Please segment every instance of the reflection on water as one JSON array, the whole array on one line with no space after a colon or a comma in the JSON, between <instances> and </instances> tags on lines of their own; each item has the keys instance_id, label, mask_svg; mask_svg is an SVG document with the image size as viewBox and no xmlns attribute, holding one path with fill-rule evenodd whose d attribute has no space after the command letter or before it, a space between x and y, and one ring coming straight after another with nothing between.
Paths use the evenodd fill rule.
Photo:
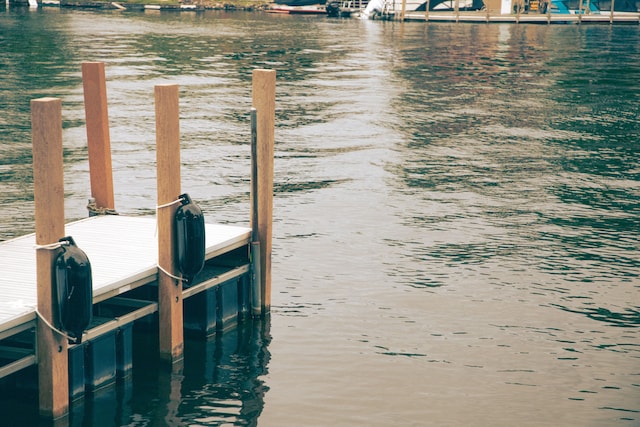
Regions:
<instances>
[{"instance_id":1,"label":"reflection on water","mask_svg":"<svg viewBox=\"0 0 640 427\"><path fill-rule=\"evenodd\" d=\"M231 352L216 341L189 344L195 361L172 375L151 368L137 370L129 388L115 389L107 400L87 399L75 419L81 425L247 425L366 425L638 425L640 418L639 352L640 200L638 138L640 134L640 31L637 26L577 26L414 24L247 13L161 14L40 10L34 13L8 12L0 16L0 39L9 41L0 58L8 77L0 80L1 110L0 183L4 215L0 235L4 239L33 229L28 99L51 94L63 98L66 210L68 219L83 217L88 184L79 63L88 60L106 61L117 210L126 214L153 215L155 189L153 85L168 82L180 83L183 186L199 201L209 221L248 223L250 75L255 67L275 68L278 72L272 324L269 331L249 330L249 343ZM27 49L23 37L40 38ZM101 415L106 406L118 419Z\"/></svg>"},{"instance_id":2,"label":"reflection on water","mask_svg":"<svg viewBox=\"0 0 640 427\"><path fill-rule=\"evenodd\" d=\"M238 328L205 340L185 340L185 359L172 367L162 364L156 351L158 344L153 336L144 331L134 335L134 363L133 376L119 380L118 384L94 391L84 399L74 402L68 418L53 423L38 419L34 396L27 390L21 390L20 394L11 398L5 394L0 406L3 416L3 426L33 426L72 427L87 426L95 427L153 425L164 426L219 425L256 425L264 405L264 396L268 389L263 380L268 371L270 331L269 320L245 322Z\"/></svg>"}]
</instances>

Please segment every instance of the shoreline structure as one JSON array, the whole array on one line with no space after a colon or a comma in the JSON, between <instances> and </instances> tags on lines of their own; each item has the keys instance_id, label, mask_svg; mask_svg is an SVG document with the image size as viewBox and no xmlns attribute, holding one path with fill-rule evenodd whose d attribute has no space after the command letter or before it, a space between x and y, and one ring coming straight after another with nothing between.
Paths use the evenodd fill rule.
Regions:
<instances>
[{"instance_id":1,"label":"shoreline structure","mask_svg":"<svg viewBox=\"0 0 640 427\"><path fill-rule=\"evenodd\" d=\"M604 11L598 14L554 14L522 13L502 14L494 10L487 9L478 11L462 11L458 10L446 11L405 12L393 14L385 19L404 21L443 22L498 23L563 24L640 24L640 12L618 12ZM79 0L6 0L6 6L53 7L132 11L144 11L151 10L180 12L184 11L201 12L209 10L220 11L268 11L274 8L274 3L267 3L263 0L229 0L222 2L215 0L168 0L156 2L135 2Z\"/></svg>"}]
</instances>

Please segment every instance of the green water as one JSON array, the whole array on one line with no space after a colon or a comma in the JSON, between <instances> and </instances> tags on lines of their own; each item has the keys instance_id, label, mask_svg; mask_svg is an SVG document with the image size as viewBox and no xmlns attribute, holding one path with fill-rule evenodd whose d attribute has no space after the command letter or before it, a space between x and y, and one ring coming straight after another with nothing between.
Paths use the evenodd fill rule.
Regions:
<instances>
[{"instance_id":1,"label":"green water","mask_svg":"<svg viewBox=\"0 0 640 427\"><path fill-rule=\"evenodd\" d=\"M255 322L206 342L188 340L184 370L172 373L156 366L151 343L138 343L133 378L74 404L70 426L198 426L247 425L274 426L640 426L640 149L640 29L636 26L612 26L401 23L252 13L129 13L47 9L3 9L0 13L0 183L3 219L0 223L0 238L5 239L33 231L33 207L29 100L47 95L63 98L66 215L69 220L85 217L89 186L80 65L84 61L105 61L117 210L124 214L153 215L155 204L155 151L153 86L164 83L181 84L182 187L200 202L208 221L246 225L249 217L249 111L253 68L277 69L277 91L272 315L269 322ZM35 425L35 400L0 390L2 426Z\"/></svg>"}]
</instances>

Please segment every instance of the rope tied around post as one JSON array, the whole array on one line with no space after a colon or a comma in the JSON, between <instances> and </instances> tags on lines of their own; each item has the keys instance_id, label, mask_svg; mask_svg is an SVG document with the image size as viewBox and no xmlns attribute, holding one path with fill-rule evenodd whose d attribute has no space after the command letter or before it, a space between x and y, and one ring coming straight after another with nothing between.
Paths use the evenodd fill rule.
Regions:
<instances>
[{"instance_id":1,"label":"rope tied around post","mask_svg":"<svg viewBox=\"0 0 640 427\"><path fill-rule=\"evenodd\" d=\"M60 241L48 244L42 245L36 245L33 247L37 250L54 250L59 248L63 246L69 245L70 243L69 241L63 240L64 241Z\"/></svg>"},{"instance_id":2,"label":"rope tied around post","mask_svg":"<svg viewBox=\"0 0 640 427\"><path fill-rule=\"evenodd\" d=\"M157 266L159 270L171 278L184 282L187 282L188 280L182 277L176 276L171 273L164 268L159 264Z\"/></svg>"},{"instance_id":3,"label":"rope tied around post","mask_svg":"<svg viewBox=\"0 0 640 427\"><path fill-rule=\"evenodd\" d=\"M43 322L47 327L61 336L65 337L68 341L72 343L77 343L78 339L69 335L63 331L60 330L51 324L36 308L35 313L37 318ZM70 244L69 241L65 240L43 245L36 245L33 247L37 250L55 250L62 247Z\"/></svg>"},{"instance_id":4,"label":"rope tied around post","mask_svg":"<svg viewBox=\"0 0 640 427\"><path fill-rule=\"evenodd\" d=\"M90 198L87 205L87 209L89 213L89 216L108 215L120 215L115 209L102 207L98 207L95 198Z\"/></svg>"},{"instance_id":5,"label":"rope tied around post","mask_svg":"<svg viewBox=\"0 0 640 427\"><path fill-rule=\"evenodd\" d=\"M183 197L179 197L178 199L172 201L161 205L157 205L156 207L156 211L158 211L160 209L166 208L178 203L180 203L183 199Z\"/></svg>"},{"instance_id":6,"label":"rope tied around post","mask_svg":"<svg viewBox=\"0 0 640 427\"><path fill-rule=\"evenodd\" d=\"M35 312L38 319L42 321L45 325L55 332L61 336L66 338L70 343L77 343L79 339L77 338L79 337L73 337L62 331L58 329L54 326L36 309Z\"/></svg>"},{"instance_id":7,"label":"rope tied around post","mask_svg":"<svg viewBox=\"0 0 640 427\"><path fill-rule=\"evenodd\" d=\"M173 221L173 230L174 260L173 264L180 273L180 278L172 274L163 268L159 267L162 271L170 277L176 279L181 280L184 286L189 286L204 266L205 258L205 228L204 217L202 211L186 192L180 195L178 199L157 207L158 209L179 203L180 205L175 211Z\"/></svg>"},{"instance_id":8,"label":"rope tied around post","mask_svg":"<svg viewBox=\"0 0 640 427\"><path fill-rule=\"evenodd\" d=\"M178 281L183 282L189 281L183 277L177 276L170 272L158 263L157 266L159 270L169 277ZM184 197L181 196L176 199L170 202L156 206L156 218L158 210L170 207L183 201ZM156 233L157 235L158 228L157 221L156 224ZM176 287L178 284L176 282Z\"/></svg>"}]
</instances>

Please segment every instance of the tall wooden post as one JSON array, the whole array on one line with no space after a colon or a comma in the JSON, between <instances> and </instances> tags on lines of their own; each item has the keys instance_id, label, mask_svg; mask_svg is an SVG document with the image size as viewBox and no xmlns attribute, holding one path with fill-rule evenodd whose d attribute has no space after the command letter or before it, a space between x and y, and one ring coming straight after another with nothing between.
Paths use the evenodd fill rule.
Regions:
<instances>
[{"instance_id":1,"label":"tall wooden post","mask_svg":"<svg viewBox=\"0 0 640 427\"><path fill-rule=\"evenodd\" d=\"M180 197L180 155L179 104L178 85L155 85L156 139L157 149L157 201L159 206L170 205L158 208L157 218L158 228L158 263L161 268L158 279L159 291L159 335L160 357L164 360L172 363L180 361L183 357L183 306L181 281L167 274L167 272L177 277L174 252L174 217L178 204L170 204Z\"/></svg>"},{"instance_id":2,"label":"tall wooden post","mask_svg":"<svg viewBox=\"0 0 640 427\"><path fill-rule=\"evenodd\" d=\"M58 242L64 235L64 199L63 176L61 99L56 98L43 98L31 100L35 215L36 245L46 245ZM68 413L69 404L67 339L52 330L41 318L37 321L37 346L39 389L39 410L41 415L48 418L59 418ZM54 314L52 280L52 271L54 260L59 250L40 249L36 251L37 309L41 317L53 325Z\"/></svg>"},{"instance_id":3,"label":"tall wooden post","mask_svg":"<svg viewBox=\"0 0 640 427\"><path fill-rule=\"evenodd\" d=\"M256 154L258 165L257 179L258 195L257 207L259 211L257 217L259 222L258 229L260 244L261 288L262 311L264 315L270 311L271 299L271 273L273 198L274 152L275 95L276 79L276 74L275 70L258 69L253 71L252 89L253 107L256 108L257 136Z\"/></svg>"},{"instance_id":4,"label":"tall wooden post","mask_svg":"<svg viewBox=\"0 0 640 427\"><path fill-rule=\"evenodd\" d=\"M115 209L112 170L108 112L106 89L105 67L103 62L84 62L82 69L87 138L91 187L91 194L95 201L97 208L110 209Z\"/></svg>"}]
</instances>

